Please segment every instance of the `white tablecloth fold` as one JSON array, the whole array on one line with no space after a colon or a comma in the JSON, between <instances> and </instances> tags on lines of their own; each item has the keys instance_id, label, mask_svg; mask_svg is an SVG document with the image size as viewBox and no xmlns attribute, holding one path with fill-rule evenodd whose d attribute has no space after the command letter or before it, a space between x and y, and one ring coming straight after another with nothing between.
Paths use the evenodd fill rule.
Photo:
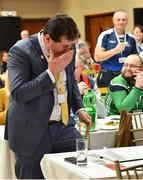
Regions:
<instances>
[{"instance_id":1,"label":"white tablecloth fold","mask_svg":"<svg viewBox=\"0 0 143 180\"><path fill-rule=\"evenodd\" d=\"M0 179L16 179L15 172L15 156L13 152L13 150L12 152L9 148L8 141L4 140L5 139L0 139Z\"/></svg>"}]
</instances>

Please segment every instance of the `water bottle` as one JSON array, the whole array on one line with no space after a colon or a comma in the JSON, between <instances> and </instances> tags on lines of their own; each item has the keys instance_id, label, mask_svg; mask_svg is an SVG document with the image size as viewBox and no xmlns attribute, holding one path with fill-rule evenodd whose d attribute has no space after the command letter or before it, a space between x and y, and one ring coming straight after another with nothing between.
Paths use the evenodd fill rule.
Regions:
<instances>
[{"instance_id":1,"label":"water bottle","mask_svg":"<svg viewBox=\"0 0 143 180\"><path fill-rule=\"evenodd\" d=\"M83 102L87 112L91 117L92 121L92 125L90 129L90 131L95 131L96 125L96 104L95 106L96 101L96 97L92 90L93 89L88 89L86 93L83 97Z\"/></svg>"}]
</instances>

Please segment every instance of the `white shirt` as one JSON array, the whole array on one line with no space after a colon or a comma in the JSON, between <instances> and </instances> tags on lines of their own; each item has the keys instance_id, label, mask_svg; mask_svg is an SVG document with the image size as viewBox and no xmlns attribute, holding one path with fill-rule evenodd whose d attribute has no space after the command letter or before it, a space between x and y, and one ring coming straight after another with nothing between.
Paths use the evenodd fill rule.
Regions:
<instances>
[{"instance_id":1,"label":"white shirt","mask_svg":"<svg viewBox=\"0 0 143 180\"><path fill-rule=\"evenodd\" d=\"M50 120L60 121L61 119L61 109L60 105L58 101L58 95L56 87L54 90L53 88L54 98L54 105L53 110L51 115ZM40 46L45 57L48 62L48 57L49 55L47 50L43 41L43 33L41 32L38 33L38 38ZM65 88L65 95L67 99L67 90L66 88L67 78L65 70L63 70L60 74L61 79L62 83ZM53 82L54 83L55 83L55 79L53 74L52 73L48 68L47 70L46 70L50 77Z\"/></svg>"}]
</instances>

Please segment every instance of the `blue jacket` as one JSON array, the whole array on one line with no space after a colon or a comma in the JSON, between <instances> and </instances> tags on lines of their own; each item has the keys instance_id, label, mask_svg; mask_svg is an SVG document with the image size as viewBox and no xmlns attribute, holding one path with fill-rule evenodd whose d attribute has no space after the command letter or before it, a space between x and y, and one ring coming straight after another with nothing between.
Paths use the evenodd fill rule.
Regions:
<instances>
[{"instance_id":1,"label":"blue jacket","mask_svg":"<svg viewBox=\"0 0 143 180\"><path fill-rule=\"evenodd\" d=\"M135 54L138 53L137 50L137 46L134 36L129 33L127 33L125 34L126 38L126 42L128 43L125 48L125 50L121 53L115 55L111 57L107 60L100 63L101 64L101 68L106 70L113 71L121 71L123 64L124 63L119 63L119 59L123 57L126 57L131 54ZM101 33L98 39L97 46L102 47L107 51L112 49L116 47L118 43L115 33L114 29L112 28Z\"/></svg>"}]
</instances>

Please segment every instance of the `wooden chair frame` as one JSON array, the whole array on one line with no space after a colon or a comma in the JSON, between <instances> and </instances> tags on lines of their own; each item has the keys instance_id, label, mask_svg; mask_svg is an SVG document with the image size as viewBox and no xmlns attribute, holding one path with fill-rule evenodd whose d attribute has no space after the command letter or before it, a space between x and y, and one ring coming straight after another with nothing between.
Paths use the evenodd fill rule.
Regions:
<instances>
[{"instance_id":1,"label":"wooden chair frame","mask_svg":"<svg viewBox=\"0 0 143 180\"><path fill-rule=\"evenodd\" d=\"M143 163L141 164L135 165L129 166L131 167L126 167L122 169L120 166L120 162L118 161L114 161L116 174L118 179L128 179L126 178L131 179L142 179L143 177ZM127 173L125 174L127 175L123 175L123 172Z\"/></svg>"},{"instance_id":2,"label":"wooden chair frame","mask_svg":"<svg viewBox=\"0 0 143 180\"><path fill-rule=\"evenodd\" d=\"M133 134L133 144L134 142L136 146L137 144L138 143L143 142L143 112L136 112L132 114L132 127L131 131ZM139 134L139 133L141 133L140 137ZM138 133L138 138L137 136Z\"/></svg>"}]
</instances>

